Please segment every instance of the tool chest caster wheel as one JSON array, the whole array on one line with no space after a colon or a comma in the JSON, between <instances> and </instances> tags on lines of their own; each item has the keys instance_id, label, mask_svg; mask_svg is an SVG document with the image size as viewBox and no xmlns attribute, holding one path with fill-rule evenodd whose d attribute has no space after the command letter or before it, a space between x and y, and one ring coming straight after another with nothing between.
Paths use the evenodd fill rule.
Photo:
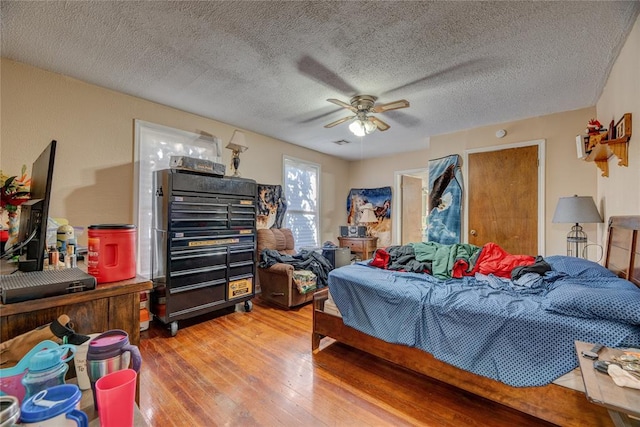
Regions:
<instances>
[{"instance_id":1,"label":"tool chest caster wheel","mask_svg":"<svg viewBox=\"0 0 640 427\"><path fill-rule=\"evenodd\" d=\"M176 321L174 321L170 323L170 332L172 337L174 337L177 335L178 327L178 322Z\"/></svg>"},{"instance_id":2,"label":"tool chest caster wheel","mask_svg":"<svg viewBox=\"0 0 640 427\"><path fill-rule=\"evenodd\" d=\"M251 312L252 310L253 305L251 301L245 301L244 304L244 308L246 312Z\"/></svg>"}]
</instances>

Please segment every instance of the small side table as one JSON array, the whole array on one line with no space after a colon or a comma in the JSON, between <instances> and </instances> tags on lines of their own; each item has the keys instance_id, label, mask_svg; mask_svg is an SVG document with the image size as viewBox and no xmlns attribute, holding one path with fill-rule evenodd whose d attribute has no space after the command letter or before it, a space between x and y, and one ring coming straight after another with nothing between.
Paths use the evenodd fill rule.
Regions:
<instances>
[{"instance_id":1,"label":"small side table","mask_svg":"<svg viewBox=\"0 0 640 427\"><path fill-rule=\"evenodd\" d=\"M355 253L359 253L362 259L364 260L372 258L373 254L377 248L378 237L338 237L339 242L339 246L343 248L350 248L351 251Z\"/></svg>"},{"instance_id":2,"label":"small side table","mask_svg":"<svg viewBox=\"0 0 640 427\"><path fill-rule=\"evenodd\" d=\"M593 403L607 408L613 422L616 427L636 427L640 426L640 420L632 418L629 415L640 419L640 390L624 387L617 386L609 376L603 373L596 371L593 365L594 361L586 358L581 355L582 351L591 349L594 345L576 340L575 345L580 367L581 373L585 387L585 392L588 400ZM622 354L621 350L613 349L604 347L599 354L599 359L604 360L609 360L614 356Z\"/></svg>"}]
</instances>

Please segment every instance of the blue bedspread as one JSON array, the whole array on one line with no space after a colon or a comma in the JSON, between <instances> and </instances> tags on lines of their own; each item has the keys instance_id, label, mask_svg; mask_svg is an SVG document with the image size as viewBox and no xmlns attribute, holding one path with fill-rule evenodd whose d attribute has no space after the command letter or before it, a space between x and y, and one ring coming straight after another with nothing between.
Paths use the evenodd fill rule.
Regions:
<instances>
[{"instance_id":1,"label":"blue bedspread","mask_svg":"<svg viewBox=\"0 0 640 427\"><path fill-rule=\"evenodd\" d=\"M346 325L388 342L420 348L438 359L468 371L517 387L545 385L578 366L573 341L597 342L613 347L640 346L640 289L628 281L620 279L598 264L572 258L558 256L545 258L554 270L543 275L528 273L516 282L492 276L477 275L460 279L440 280L426 274L397 272L375 268L362 263L339 268L329 273L329 289Z\"/></svg>"}]
</instances>

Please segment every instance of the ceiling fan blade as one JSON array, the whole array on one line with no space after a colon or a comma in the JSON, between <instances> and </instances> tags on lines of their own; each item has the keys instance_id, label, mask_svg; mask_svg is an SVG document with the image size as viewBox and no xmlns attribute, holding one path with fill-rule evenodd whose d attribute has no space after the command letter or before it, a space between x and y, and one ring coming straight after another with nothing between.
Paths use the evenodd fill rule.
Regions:
<instances>
[{"instance_id":1,"label":"ceiling fan blade","mask_svg":"<svg viewBox=\"0 0 640 427\"><path fill-rule=\"evenodd\" d=\"M426 76L386 91L380 94L386 96L393 92L411 88L413 91L425 89L425 86L430 87L441 86L450 83L462 80L470 76L475 75L482 74L488 71L492 71L497 68L498 61L494 58L483 58L462 62L440 70Z\"/></svg>"},{"instance_id":2,"label":"ceiling fan blade","mask_svg":"<svg viewBox=\"0 0 640 427\"><path fill-rule=\"evenodd\" d=\"M355 118L357 116L348 116L335 121L324 126L326 128L330 128L342 123Z\"/></svg>"},{"instance_id":3,"label":"ceiling fan blade","mask_svg":"<svg viewBox=\"0 0 640 427\"><path fill-rule=\"evenodd\" d=\"M308 115L304 116L304 118L292 118L289 120L294 120L295 123L302 124L310 123L318 120L326 118L328 116L332 116L339 112L342 112L342 109L335 108L331 108L331 110L323 113L315 112Z\"/></svg>"},{"instance_id":4,"label":"ceiling fan blade","mask_svg":"<svg viewBox=\"0 0 640 427\"><path fill-rule=\"evenodd\" d=\"M351 105L337 99L327 99L327 101L333 103L342 107L350 110L354 112L357 112L357 109Z\"/></svg>"},{"instance_id":5,"label":"ceiling fan blade","mask_svg":"<svg viewBox=\"0 0 640 427\"><path fill-rule=\"evenodd\" d=\"M390 125L389 125L383 121L375 117L371 116L369 116L369 120L374 123L377 127L377 129L381 131L385 131L389 129L390 127Z\"/></svg>"},{"instance_id":6,"label":"ceiling fan blade","mask_svg":"<svg viewBox=\"0 0 640 427\"><path fill-rule=\"evenodd\" d=\"M308 76L314 80L334 90L338 91L338 93L355 94L357 90L332 71L315 59L309 56L305 55L298 62L298 70L302 73Z\"/></svg>"},{"instance_id":7,"label":"ceiling fan blade","mask_svg":"<svg viewBox=\"0 0 640 427\"><path fill-rule=\"evenodd\" d=\"M396 101L384 104L376 105L372 108L372 112L377 113L381 113L387 111L400 109L402 108L406 108L410 106L409 102L405 100Z\"/></svg>"}]
</instances>

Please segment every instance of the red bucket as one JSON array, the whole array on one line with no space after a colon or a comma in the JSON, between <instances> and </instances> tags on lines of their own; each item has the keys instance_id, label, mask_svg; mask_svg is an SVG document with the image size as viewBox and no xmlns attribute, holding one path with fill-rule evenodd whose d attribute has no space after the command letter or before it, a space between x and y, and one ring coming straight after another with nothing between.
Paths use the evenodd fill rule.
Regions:
<instances>
[{"instance_id":1,"label":"red bucket","mask_svg":"<svg viewBox=\"0 0 640 427\"><path fill-rule=\"evenodd\" d=\"M135 250L136 240L136 226L131 224L101 224L88 226L88 273L96 278L97 283L106 283L129 279L136 276L136 254Z\"/></svg>"}]
</instances>

